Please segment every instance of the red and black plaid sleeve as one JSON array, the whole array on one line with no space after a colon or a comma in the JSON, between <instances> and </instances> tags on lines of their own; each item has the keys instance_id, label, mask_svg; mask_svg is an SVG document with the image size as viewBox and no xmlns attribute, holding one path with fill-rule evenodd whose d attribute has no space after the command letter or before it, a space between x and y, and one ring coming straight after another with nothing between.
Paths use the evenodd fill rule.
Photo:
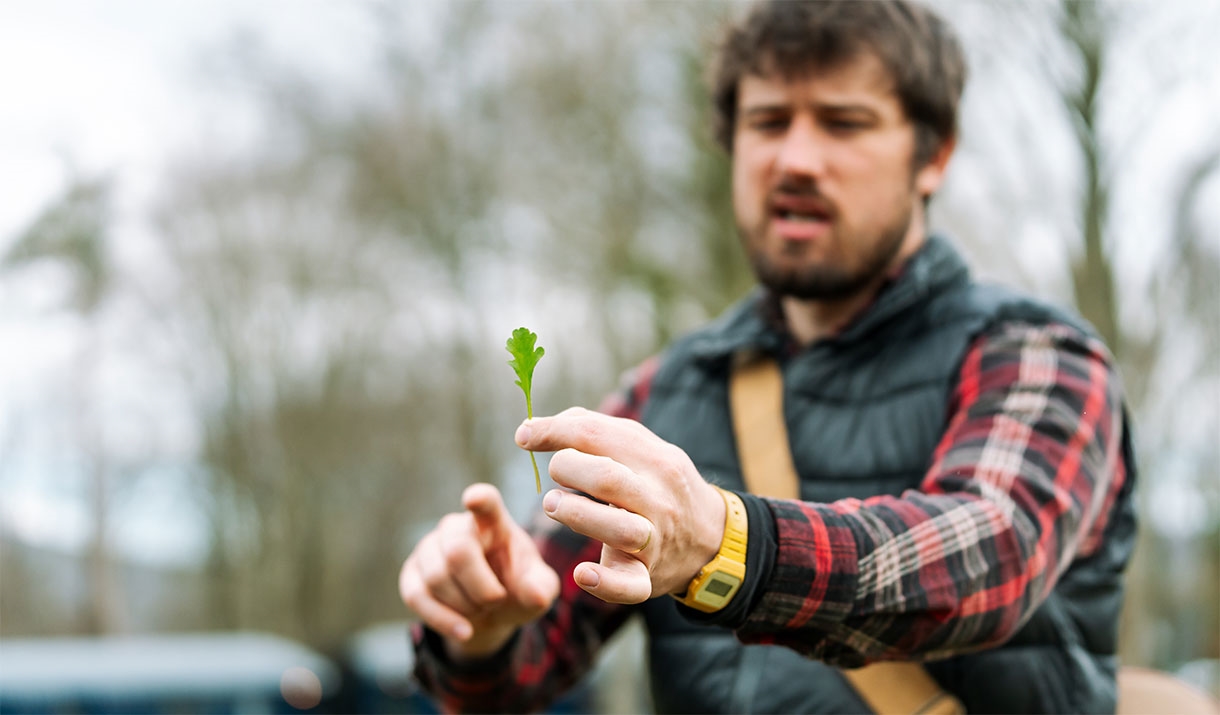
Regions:
<instances>
[{"instance_id":1,"label":"red and black plaid sleeve","mask_svg":"<svg viewBox=\"0 0 1220 715\"><path fill-rule=\"evenodd\" d=\"M544 709L590 669L599 648L633 612L629 607L603 602L577 586L571 574L577 563L600 560L601 543L584 537L540 514L530 526L543 558L561 577L561 593L545 616L523 628L500 652L480 661L457 663L447 659L440 636L418 624L411 630L416 653L415 676L423 688L435 697L445 712L529 712ZM646 399L658 362L654 357L629 373L621 390L607 398L599 409L615 416L638 419Z\"/></svg>"},{"instance_id":2,"label":"red and black plaid sleeve","mask_svg":"<svg viewBox=\"0 0 1220 715\"><path fill-rule=\"evenodd\" d=\"M1111 507L1126 477L1121 449L1123 423L1121 389L1105 346L1067 326L1006 325L976 341L965 357L951 407L951 419L918 492L823 504L767 499L777 526L778 548L769 580L738 634L744 642L778 643L834 664L853 667L873 660L939 657L999 644L1012 635L1048 594L1071 561L1096 550Z\"/></svg>"},{"instance_id":3,"label":"red and black plaid sleeve","mask_svg":"<svg viewBox=\"0 0 1220 715\"><path fill-rule=\"evenodd\" d=\"M775 643L837 665L854 666L875 660L940 657L999 644L1011 636L1042 601L1071 562L1097 550L1111 507L1126 477L1121 452L1123 422L1121 388L1104 345L1066 326L1008 325L977 340L965 356L951 407L952 417L918 492L823 504L767 499L779 540L769 578L737 634L744 642ZM574 585L570 571L580 561L597 559L599 545L547 521L548 529L538 533L545 557L563 576L563 593L546 617L524 629L504 651L485 662L460 666L445 661L441 651L417 628L417 676L448 710L526 710L542 708L588 668L599 645L626 619L627 608L602 603ZM638 418L656 364L643 366L636 382L602 406L612 414Z\"/></svg>"}]
</instances>

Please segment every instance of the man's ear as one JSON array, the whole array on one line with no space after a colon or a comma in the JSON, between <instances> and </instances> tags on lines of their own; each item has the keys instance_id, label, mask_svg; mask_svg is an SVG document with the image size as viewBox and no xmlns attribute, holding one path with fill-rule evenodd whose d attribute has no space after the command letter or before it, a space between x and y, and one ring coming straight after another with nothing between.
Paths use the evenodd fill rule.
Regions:
<instances>
[{"instance_id":1,"label":"man's ear","mask_svg":"<svg viewBox=\"0 0 1220 715\"><path fill-rule=\"evenodd\" d=\"M934 194L941 186L948 163L956 147L956 135L945 139L924 166L917 172L914 183L916 191L920 196L928 197Z\"/></svg>"}]
</instances>

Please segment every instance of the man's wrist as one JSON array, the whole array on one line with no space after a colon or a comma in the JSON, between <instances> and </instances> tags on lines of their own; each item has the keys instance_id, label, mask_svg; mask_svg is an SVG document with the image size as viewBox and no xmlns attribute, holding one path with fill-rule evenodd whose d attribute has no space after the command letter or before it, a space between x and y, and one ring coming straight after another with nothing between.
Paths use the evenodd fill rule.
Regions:
<instances>
[{"instance_id":1,"label":"man's wrist","mask_svg":"<svg viewBox=\"0 0 1220 715\"><path fill-rule=\"evenodd\" d=\"M701 624L713 624L734 630L744 624L757 605L765 590L774 567L777 544L777 529L772 511L764 498L746 492L739 495L746 507L749 529L746 578L732 601L719 611L712 613L704 613L677 603L678 610L687 620Z\"/></svg>"},{"instance_id":2,"label":"man's wrist","mask_svg":"<svg viewBox=\"0 0 1220 715\"><path fill-rule=\"evenodd\" d=\"M477 632L465 642L452 638L436 634L447 661L457 665L471 665L491 660L510 643L518 630L517 626L499 629L485 629L481 632Z\"/></svg>"},{"instance_id":3,"label":"man's wrist","mask_svg":"<svg viewBox=\"0 0 1220 715\"><path fill-rule=\"evenodd\" d=\"M746 577L746 556L748 536L748 519L745 507L740 497L733 492L715 486L725 504L725 515L722 539L717 553L702 568L683 593L674 596L686 606L707 613L712 613L721 610L732 601Z\"/></svg>"}]
</instances>

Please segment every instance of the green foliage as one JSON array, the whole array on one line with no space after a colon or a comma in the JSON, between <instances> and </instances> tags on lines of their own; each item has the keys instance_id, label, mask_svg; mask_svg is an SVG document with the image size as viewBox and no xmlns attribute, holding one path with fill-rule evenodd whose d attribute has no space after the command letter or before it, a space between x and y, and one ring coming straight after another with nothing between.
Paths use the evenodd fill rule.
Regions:
<instances>
[{"instance_id":1,"label":"green foliage","mask_svg":"<svg viewBox=\"0 0 1220 715\"><path fill-rule=\"evenodd\" d=\"M534 368L546 351L541 347L536 347L537 335L523 326L513 331L512 336L506 341L506 348L513 357L508 363L514 370L518 377L516 384L523 389L527 402L528 417L532 417L531 387Z\"/></svg>"},{"instance_id":2,"label":"green foliage","mask_svg":"<svg viewBox=\"0 0 1220 715\"><path fill-rule=\"evenodd\" d=\"M527 417L532 419L532 406L531 389L533 372L540 358L546 353L542 347L536 347L537 335L523 326L514 330L511 336L506 343L506 349L514 358L508 362L518 377L516 383L523 391L527 405ZM540 493L541 487L540 475L534 454L531 450L530 455L534 470L536 482L536 489Z\"/></svg>"},{"instance_id":3,"label":"green foliage","mask_svg":"<svg viewBox=\"0 0 1220 715\"><path fill-rule=\"evenodd\" d=\"M54 200L18 237L16 243L0 256L0 273L40 261L52 261L70 269L75 278L71 296L71 307L84 314L92 313L99 305L110 286L111 268L107 260L106 244L110 241L110 225L112 218L112 183L108 177L74 178L60 197Z\"/></svg>"}]
</instances>

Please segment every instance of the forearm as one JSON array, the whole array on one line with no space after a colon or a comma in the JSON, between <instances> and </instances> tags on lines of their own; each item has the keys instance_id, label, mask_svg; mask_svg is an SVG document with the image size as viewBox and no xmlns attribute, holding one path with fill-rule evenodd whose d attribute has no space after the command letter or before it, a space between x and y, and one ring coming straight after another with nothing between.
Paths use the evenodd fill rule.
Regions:
<instances>
[{"instance_id":1,"label":"forearm","mask_svg":"<svg viewBox=\"0 0 1220 715\"><path fill-rule=\"evenodd\" d=\"M562 577L560 595L546 614L518 630L500 650L484 658L456 659L450 657L440 635L418 626L411 631L415 651L415 677L426 692L432 695L446 712L527 712L542 710L587 672L603 642L620 626L630 613L627 608L605 603L586 594L571 578L572 565L596 557L601 545L571 533L549 528L538 540L544 556Z\"/></svg>"},{"instance_id":2,"label":"forearm","mask_svg":"<svg viewBox=\"0 0 1220 715\"><path fill-rule=\"evenodd\" d=\"M420 623L415 623L410 631L414 650L414 677L425 692L432 696L441 710L447 712L490 712L502 706L498 703L510 702L519 697L521 692L513 679L511 650L515 650L515 638L501 651L481 659L461 659L451 657L442 636ZM517 708L524 711L532 708Z\"/></svg>"},{"instance_id":3,"label":"forearm","mask_svg":"<svg viewBox=\"0 0 1220 715\"><path fill-rule=\"evenodd\" d=\"M414 674L421 687L435 699L444 712L533 712L543 710L574 683L587 671L597 644L581 643L579 635L563 634L570 647L561 652L548 652L548 641L556 631L562 609L556 609L541 619L519 629L500 651L484 658L461 660L450 658L438 633L416 626L412 632L416 653Z\"/></svg>"},{"instance_id":4,"label":"forearm","mask_svg":"<svg viewBox=\"0 0 1220 715\"><path fill-rule=\"evenodd\" d=\"M1042 602L1073 559L1096 549L1110 506L1125 477L1120 450L1122 423L1120 394L1100 347L1068 333L1030 328L991 339L968 354L954 416L919 490L896 497L886 496L824 504L769 500L777 546L767 579L737 633L746 642L780 643L816 658L847 666L879 659L940 657L997 644L1010 637Z\"/></svg>"},{"instance_id":5,"label":"forearm","mask_svg":"<svg viewBox=\"0 0 1220 715\"><path fill-rule=\"evenodd\" d=\"M1053 578L1053 557L1028 537L1029 526L1006 516L990 501L963 495L930 497L909 495L903 499L822 505L795 502L773 503L780 546L769 582L738 632L742 641L777 643L839 666L856 666L876 660L936 658L990 646L1005 641L1040 602ZM915 509L935 516L924 521L922 528L910 530L888 526ZM987 537L959 539L963 533L985 533ZM805 549L812 536L819 546Z\"/></svg>"}]
</instances>

